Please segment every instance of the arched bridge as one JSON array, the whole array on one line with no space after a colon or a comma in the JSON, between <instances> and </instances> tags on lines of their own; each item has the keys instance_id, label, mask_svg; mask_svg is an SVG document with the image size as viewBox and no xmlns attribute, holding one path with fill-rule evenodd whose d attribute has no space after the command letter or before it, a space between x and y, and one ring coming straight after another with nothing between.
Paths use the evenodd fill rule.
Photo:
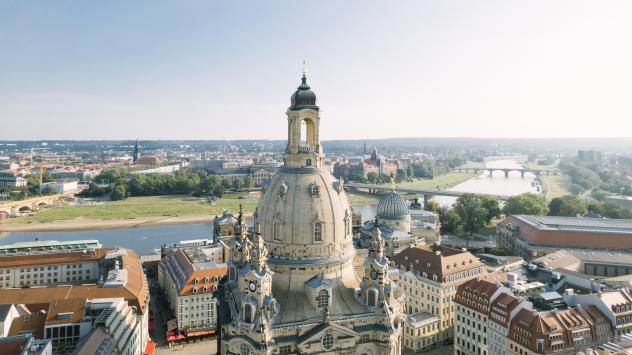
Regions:
<instances>
[{"instance_id":1,"label":"arched bridge","mask_svg":"<svg viewBox=\"0 0 632 355\"><path fill-rule=\"evenodd\" d=\"M45 206L52 206L55 202L61 195L54 195L52 196L45 196L18 201L11 201L0 204L0 221L13 217L18 217L25 213L39 210L40 207Z\"/></svg>"},{"instance_id":2,"label":"arched bridge","mask_svg":"<svg viewBox=\"0 0 632 355\"><path fill-rule=\"evenodd\" d=\"M509 178L509 173L513 171L519 172L524 179L525 173L531 173L537 176L540 175L556 175L560 174L560 171L556 169L540 169L518 168L453 168L450 172L459 173L467 173L472 172L476 175L485 171L489 172L490 179L493 175L493 171L500 171L504 172L505 178Z\"/></svg>"},{"instance_id":3,"label":"arched bridge","mask_svg":"<svg viewBox=\"0 0 632 355\"><path fill-rule=\"evenodd\" d=\"M395 191L423 195L425 203L435 196L445 196L458 197L467 193L465 192L433 189L413 187L396 187ZM368 190L371 193L377 193L381 191L391 191L392 187L388 185L371 184L351 182L346 182L345 187ZM486 194L501 200L505 200L511 196L506 195Z\"/></svg>"}]
</instances>

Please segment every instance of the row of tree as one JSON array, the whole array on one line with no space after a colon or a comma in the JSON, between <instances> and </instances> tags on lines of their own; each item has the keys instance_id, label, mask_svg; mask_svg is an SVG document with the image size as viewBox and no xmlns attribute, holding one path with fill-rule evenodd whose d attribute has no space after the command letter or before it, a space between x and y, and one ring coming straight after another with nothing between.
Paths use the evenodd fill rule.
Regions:
<instances>
[{"instance_id":1,"label":"row of tree","mask_svg":"<svg viewBox=\"0 0 632 355\"><path fill-rule=\"evenodd\" d=\"M508 198L502 210L498 201L495 197L487 195L465 194L458 198L453 208L440 207L434 200L425 204L425 209L439 214L441 222L441 232L447 234L455 234L462 230L468 237L490 225L492 219L501 217L501 213L507 215L515 215L519 214L532 215L568 216L584 215L590 213L610 218L632 218L632 211L616 204L593 200L585 200L576 195L567 195L553 199L548 203L543 195L531 193L526 193Z\"/></svg>"},{"instance_id":2,"label":"row of tree","mask_svg":"<svg viewBox=\"0 0 632 355\"><path fill-rule=\"evenodd\" d=\"M112 200L120 200L132 196L176 195L185 194L192 194L196 196L212 196L221 197L225 191L232 189L252 188L255 184L254 179L250 176L232 179L221 179L216 175L207 175L204 170L192 171L193 170L179 171L173 174L137 174L126 179L124 169L117 168L104 170L95 180L101 184L93 183L81 195L85 197L98 197L109 193Z\"/></svg>"}]
</instances>

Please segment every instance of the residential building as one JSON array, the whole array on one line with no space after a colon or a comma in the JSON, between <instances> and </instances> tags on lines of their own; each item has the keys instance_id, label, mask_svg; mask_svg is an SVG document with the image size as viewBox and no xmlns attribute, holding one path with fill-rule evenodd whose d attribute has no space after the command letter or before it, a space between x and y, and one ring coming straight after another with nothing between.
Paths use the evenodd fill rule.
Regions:
<instances>
[{"instance_id":1,"label":"residential building","mask_svg":"<svg viewBox=\"0 0 632 355\"><path fill-rule=\"evenodd\" d=\"M455 297L456 309L456 318L455 355L499 355L509 354L514 355L549 354L575 354L594 349L603 344L608 343L612 335L610 322L605 314L596 306L584 304L561 310L539 310L528 301L515 297L508 288L485 279L473 279L459 286Z\"/></svg>"},{"instance_id":2,"label":"residential building","mask_svg":"<svg viewBox=\"0 0 632 355\"><path fill-rule=\"evenodd\" d=\"M97 240L90 239L92 240L75 240L67 241L45 240L41 240L25 242L19 242L8 244L4 244L0 245L0 256L34 255L35 254L47 253L80 252L84 250L92 250L102 248L102 244Z\"/></svg>"},{"instance_id":3,"label":"residential building","mask_svg":"<svg viewBox=\"0 0 632 355\"><path fill-rule=\"evenodd\" d=\"M44 276L34 276L34 271L26 271L22 276L31 275L30 281L33 286L25 288L0 288L0 299L3 303L13 305L17 310L18 316L12 319L9 336L31 333L39 340L51 340L53 351L60 353L71 352L95 328L103 324L106 331L116 341L112 344L117 353L142 355L148 342L149 294L146 279L139 258L130 249L110 248L101 248L86 253L80 252L41 254L35 254L27 256L1 256L0 261L7 263L7 259L16 258L14 262L25 263L3 269L28 268L27 263L44 269ZM51 275L41 286L39 281L36 286L32 279L46 279L49 266L58 266L58 282L50 282ZM90 274L77 272L81 270L90 270ZM75 274L64 272L76 270Z\"/></svg>"},{"instance_id":4,"label":"residential building","mask_svg":"<svg viewBox=\"0 0 632 355\"><path fill-rule=\"evenodd\" d=\"M574 290L567 290L564 295L564 301L570 305L590 305L597 308L607 317L616 337L620 337L625 335L632 334L632 295L626 290L621 289L617 290L605 291L587 294L579 294L572 291Z\"/></svg>"},{"instance_id":5,"label":"residential building","mask_svg":"<svg viewBox=\"0 0 632 355\"><path fill-rule=\"evenodd\" d=\"M7 288L12 288L60 284L70 284L93 283L98 280L100 262L108 250L103 248L82 251L41 253L26 255L0 255L0 287Z\"/></svg>"},{"instance_id":6,"label":"residential building","mask_svg":"<svg viewBox=\"0 0 632 355\"><path fill-rule=\"evenodd\" d=\"M217 324L217 300L214 295L221 279L227 272L226 264L217 262L217 257L213 254L214 248L180 248L173 251L162 259L158 267L158 282L171 307L177 320L178 329L184 332L189 336L212 334L216 332Z\"/></svg>"},{"instance_id":7,"label":"residential building","mask_svg":"<svg viewBox=\"0 0 632 355\"><path fill-rule=\"evenodd\" d=\"M4 173L0 172L0 188L22 188L27 186L27 180L22 177L18 176L16 176L12 173Z\"/></svg>"},{"instance_id":8,"label":"residential building","mask_svg":"<svg viewBox=\"0 0 632 355\"><path fill-rule=\"evenodd\" d=\"M437 245L431 246L413 247L406 249L394 256L392 263L399 271L398 282L403 288L407 295L406 310L408 315L414 315L423 312L438 318L438 329L437 334L433 336L435 341L442 341L453 337L454 315L454 305L453 298L459 285L471 279L479 277L486 273L484 266L474 255L464 249L460 250ZM420 340L417 336L411 337L409 332L405 332L405 345L408 338L408 344L415 344Z\"/></svg>"},{"instance_id":9,"label":"residential building","mask_svg":"<svg viewBox=\"0 0 632 355\"><path fill-rule=\"evenodd\" d=\"M18 335L6 337L0 337L0 354L13 355L52 355L52 344L50 340L38 340L30 333L27 333Z\"/></svg>"},{"instance_id":10,"label":"residential building","mask_svg":"<svg viewBox=\"0 0 632 355\"><path fill-rule=\"evenodd\" d=\"M499 247L514 251L526 260L530 260L537 257L545 255L563 248L586 249L632 250L632 220L596 218L518 215L511 215L497 225L497 243Z\"/></svg>"}]
</instances>

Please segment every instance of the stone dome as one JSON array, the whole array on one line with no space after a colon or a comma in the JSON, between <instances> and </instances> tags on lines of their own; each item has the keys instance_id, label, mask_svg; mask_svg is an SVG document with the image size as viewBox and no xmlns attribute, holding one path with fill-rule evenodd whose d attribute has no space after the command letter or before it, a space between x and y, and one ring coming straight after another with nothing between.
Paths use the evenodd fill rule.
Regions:
<instances>
[{"instance_id":1,"label":"stone dome","mask_svg":"<svg viewBox=\"0 0 632 355\"><path fill-rule=\"evenodd\" d=\"M377 217L380 219L386 219L395 220L406 219L410 217L410 214L408 206L406 202L399 194L395 192L391 192L382 199L380 201L377 208Z\"/></svg>"},{"instance_id":2,"label":"stone dome","mask_svg":"<svg viewBox=\"0 0 632 355\"><path fill-rule=\"evenodd\" d=\"M294 93L291 97L291 103L290 110L298 110L307 108L318 109L316 105L316 96L309 86L306 81L306 77L307 76L303 75L301 84Z\"/></svg>"},{"instance_id":3,"label":"stone dome","mask_svg":"<svg viewBox=\"0 0 632 355\"><path fill-rule=\"evenodd\" d=\"M257 208L256 219L259 223L270 254L271 263L298 259L307 264L317 261L321 263L329 259L344 257L353 252L351 224L351 210L344 190L337 188L337 180L326 169L292 169L284 168L270 180L270 184L266 186Z\"/></svg>"}]
</instances>

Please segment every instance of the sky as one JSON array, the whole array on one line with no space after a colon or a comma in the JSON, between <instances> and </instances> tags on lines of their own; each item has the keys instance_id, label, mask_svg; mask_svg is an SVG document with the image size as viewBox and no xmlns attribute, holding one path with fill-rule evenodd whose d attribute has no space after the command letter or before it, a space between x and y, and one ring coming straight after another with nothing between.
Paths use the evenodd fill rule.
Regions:
<instances>
[{"instance_id":1,"label":"sky","mask_svg":"<svg viewBox=\"0 0 632 355\"><path fill-rule=\"evenodd\" d=\"M286 139L286 111L306 60L308 83L316 93L321 111L321 140L408 137L632 137L632 1L509 1L367 1L161 1L157 0L63 1L0 0L0 140L84 139Z\"/></svg>"}]
</instances>

